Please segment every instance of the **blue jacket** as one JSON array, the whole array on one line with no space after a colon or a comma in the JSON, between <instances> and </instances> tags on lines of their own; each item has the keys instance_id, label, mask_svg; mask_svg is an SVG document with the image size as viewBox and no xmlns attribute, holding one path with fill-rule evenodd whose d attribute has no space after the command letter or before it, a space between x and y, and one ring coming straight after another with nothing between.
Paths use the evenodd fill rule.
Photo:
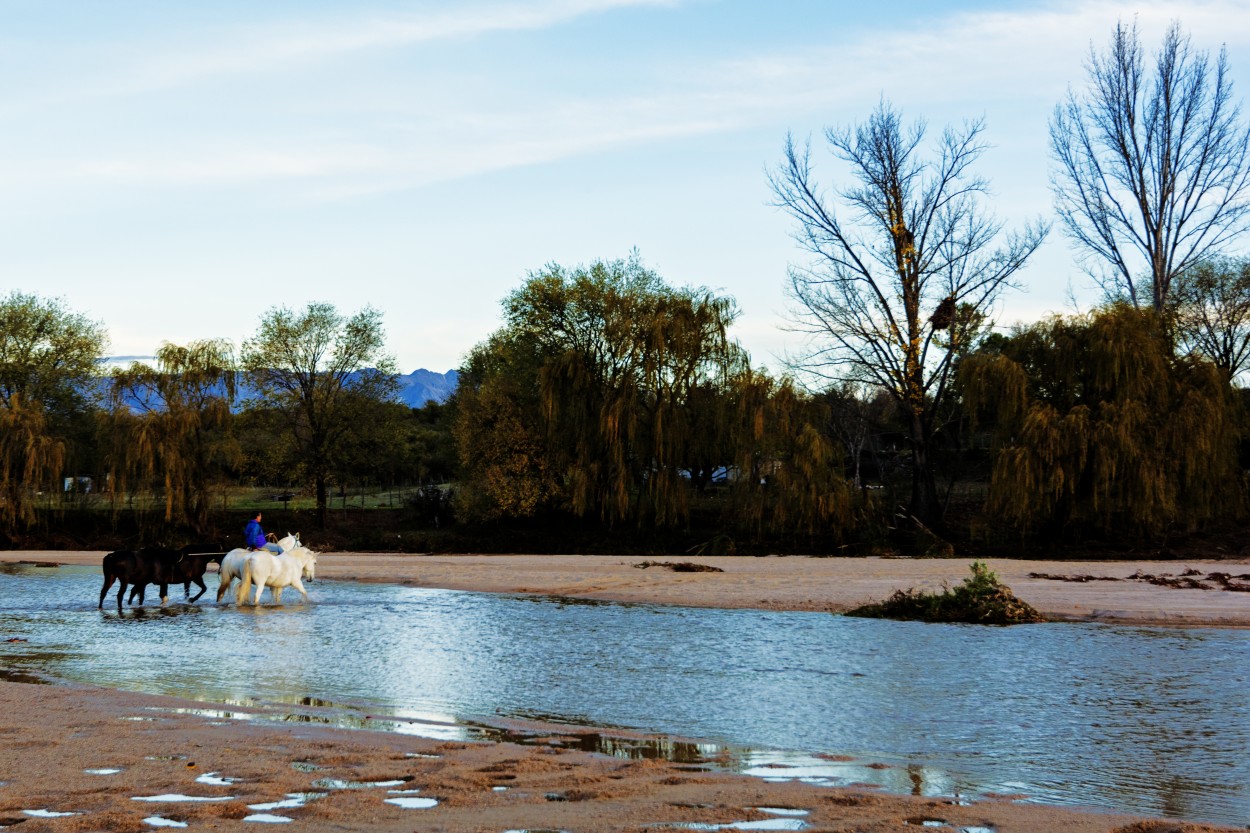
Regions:
<instances>
[{"instance_id":1,"label":"blue jacket","mask_svg":"<svg viewBox=\"0 0 1250 833\"><path fill-rule=\"evenodd\" d=\"M264 547L266 540L263 530L259 521L253 519L248 522L244 532L245 540L247 546L258 549Z\"/></svg>"}]
</instances>

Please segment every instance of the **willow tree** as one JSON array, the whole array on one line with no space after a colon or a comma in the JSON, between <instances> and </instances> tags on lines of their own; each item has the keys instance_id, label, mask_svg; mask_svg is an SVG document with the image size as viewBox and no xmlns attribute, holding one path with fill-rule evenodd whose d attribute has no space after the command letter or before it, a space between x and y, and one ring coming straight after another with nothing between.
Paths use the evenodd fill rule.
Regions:
<instances>
[{"instance_id":1,"label":"willow tree","mask_svg":"<svg viewBox=\"0 0 1250 833\"><path fill-rule=\"evenodd\" d=\"M59 472L64 459L64 442L49 434L43 410L37 406L28 408L19 396L13 396L4 408L0 408L0 522L11 535L19 523L29 524L36 518L31 498L38 488Z\"/></svg>"},{"instance_id":2,"label":"willow tree","mask_svg":"<svg viewBox=\"0 0 1250 833\"><path fill-rule=\"evenodd\" d=\"M547 449L548 430L541 417L538 375L542 360L533 341L518 333L502 331L473 349L460 369L458 387L452 399L455 414L453 430L461 472L461 487L456 501L466 518L529 518L560 503L561 483Z\"/></svg>"},{"instance_id":3,"label":"willow tree","mask_svg":"<svg viewBox=\"0 0 1250 833\"><path fill-rule=\"evenodd\" d=\"M164 518L167 523L187 523L200 533L208 531L208 517L214 496L224 487L242 455L232 431L232 408L236 394L236 370L232 344L223 340L201 340L183 346L166 343L157 350L155 367L139 362L114 373L112 387L115 482L119 491L145 484L159 484L164 496Z\"/></svg>"},{"instance_id":4,"label":"willow tree","mask_svg":"<svg viewBox=\"0 0 1250 833\"><path fill-rule=\"evenodd\" d=\"M924 525L934 526L940 519L931 451L948 393L955 358L972 344L992 305L1045 238L1047 228L1039 223L1009 235L983 205L989 186L972 170L986 148L981 120L945 130L929 156L924 152L925 123L904 126L900 114L884 101L867 121L853 128L827 130L825 136L832 155L849 167L849 183L828 198L812 166L810 144L799 147L788 137L783 164L768 174L776 203L797 221L796 240L811 257L807 264L791 267L789 285L795 328L809 336L811 349L796 361L801 368L823 377L859 381L887 392L905 416L910 446L912 482L909 512Z\"/></svg>"},{"instance_id":5,"label":"willow tree","mask_svg":"<svg viewBox=\"0 0 1250 833\"><path fill-rule=\"evenodd\" d=\"M1119 23L1105 52L1089 50L1087 91L1073 92L1056 108L1049 129L1055 168L1051 181L1057 210L1067 234L1091 271L1112 293L1161 312L1168 306L1173 283L1189 267L1218 252L1250 227L1250 125L1242 119L1224 49L1212 63L1207 53L1195 50L1178 24L1170 25L1152 62L1147 66L1137 27ZM1150 285L1138 287L1143 275Z\"/></svg>"},{"instance_id":6,"label":"willow tree","mask_svg":"<svg viewBox=\"0 0 1250 833\"><path fill-rule=\"evenodd\" d=\"M66 440L76 419L86 413L96 390L98 362L107 339L102 325L70 309L61 301L13 291L0 301L0 518L11 532L18 522L28 522L34 517L30 499L37 490L50 488L49 480L59 475L67 453Z\"/></svg>"},{"instance_id":7,"label":"willow tree","mask_svg":"<svg viewBox=\"0 0 1250 833\"><path fill-rule=\"evenodd\" d=\"M469 478L503 497L514 495L522 511L558 506L611 523L626 521L663 526L684 522L690 511L691 472L709 470L721 417L714 391L724 389L729 378L746 367L746 356L726 332L737 314L733 302L701 288L671 288L636 257L569 269L554 264L533 275L504 301L505 326L474 354L464 379L457 435ZM729 465L731 454L722 448L717 465Z\"/></svg>"},{"instance_id":8,"label":"willow tree","mask_svg":"<svg viewBox=\"0 0 1250 833\"><path fill-rule=\"evenodd\" d=\"M1056 317L1022 330L962 363L961 376L967 406L994 426L996 445L987 511L997 523L1052 543L1087 536L1161 540L1169 531L1194 529L1210 521L1235 516L1244 506L1237 452L1239 421L1237 404L1223 372L1199 356L1175 356L1169 336L1153 311L1118 305L1080 317Z\"/></svg>"},{"instance_id":9,"label":"willow tree","mask_svg":"<svg viewBox=\"0 0 1250 833\"><path fill-rule=\"evenodd\" d=\"M834 541L842 541L854 525L855 490L844 474L844 455L835 440L822 429L830 420L830 409L826 404L797 388L791 379L776 380L764 372L754 371L738 376L733 385L733 410L730 433L735 456L731 527L750 529L756 536L798 536L810 541L822 536Z\"/></svg>"},{"instance_id":10,"label":"willow tree","mask_svg":"<svg viewBox=\"0 0 1250 833\"><path fill-rule=\"evenodd\" d=\"M337 458L362 414L361 401L392 401L398 389L394 359L384 351L385 341L381 312L368 307L346 318L331 304L312 303L299 313L288 308L274 308L265 314L255 335L243 344L242 364L256 396L245 403L251 409L271 409L279 414L298 457L293 463L292 475L305 477L315 491L318 524L324 528L327 512L327 485L340 462Z\"/></svg>"}]
</instances>

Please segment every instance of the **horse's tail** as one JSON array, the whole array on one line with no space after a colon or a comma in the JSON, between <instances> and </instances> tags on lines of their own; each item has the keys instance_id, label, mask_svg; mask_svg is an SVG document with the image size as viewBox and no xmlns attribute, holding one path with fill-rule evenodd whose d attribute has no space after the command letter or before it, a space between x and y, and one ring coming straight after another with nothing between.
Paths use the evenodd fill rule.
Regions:
<instances>
[{"instance_id":1,"label":"horse's tail","mask_svg":"<svg viewBox=\"0 0 1250 833\"><path fill-rule=\"evenodd\" d=\"M236 605L240 606L244 603L251 585L253 583L252 566L253 559L249 557L245 560L240 579L240 585L237 591L236 598Z\"/></svg>"}]
</instances>

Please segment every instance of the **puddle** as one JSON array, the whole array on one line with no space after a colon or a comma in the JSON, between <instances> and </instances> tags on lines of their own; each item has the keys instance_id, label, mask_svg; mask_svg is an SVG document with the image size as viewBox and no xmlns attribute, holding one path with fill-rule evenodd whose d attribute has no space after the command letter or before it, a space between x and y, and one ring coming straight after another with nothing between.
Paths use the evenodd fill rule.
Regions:
<instances>
[{"instance_id":1,"label":"puddle","mask_svg":"<svg viewBox=\"0 0 1250 833\"><path fill-rule=\"evenodd\" d=\"M240 779L232 777L221 777L217 772L210 772L199 776L194 780L198 783L219 786L227 786L237 783Z\"/></svg>"},{"instance_id":2,"label":"puddle","mask_svg":"<svg viewBox=\"0 0 1250 833\"><path fill-rule=\"evenodd\" d=\"M222 720L244 720L255 719L258 715L248 712L206 708L179 708L151 707L150 710L170 714L195 716L211 718Z\"/></svg>"},{"instance_id":3,"label":"puddle","mask_svg":"<svg viewBox=\"0 0 1250 833\"><path fill-rule=\"evenodd\" d=\"M184 828L188 826L186 822L179 821L158 816L151 816L143 819L143 822L151 826L156 827Z\"/></svg>"},{"instance_id":4,"label":"puddle","mask_svg":"<svg viewBox=\"0 0 1250 833\"><path fill-rule=\"evenodd\" d=\"M772 807L754 807L753 809L757 811L780 816L789 816L796 817L809 815L810 811L805 809Z\"/></svg>"},{"instance_id":5,"label":"puddle","mask_svg":"<svg viewBox=\"0 0 1250 833\"><path fill-rule=\"evenodd\" d=\"M291 764L292 768L300 772L308 773L324 769L325 767L310 762L302 761L296 761Z\"/></svg>"},{"instance_id":6,"label":"puddle","mask_svg":"<svg viewBox=\"0 0 1250 833\"><path fill-rule=\"evenodd\" d=\"M234 800L234 796L209 797L205 796L193 796L182 794L162 794L153 796L140 796L132 797L132 800L148 802L166 802L170 803L187 802L217 802Z\"/></svg>"},{"instance_id":7,"label":"puddle","mask_svg":"<svg viewBox=\"0 0 1250 833\"><path fill-rule=\"evenodd\" d=\"M390 798L384 799L384 802L408 809L428 809L437 806L438 800L433 798L410 796L397 796Z\"/></svg>"},{"instance_id":8,"label":"puddle","mask_svg":"<svg viewBox=\"0 0 1250 833\"><path fill-rule=\"evenodd\" d=\"M504 786L494 786L491 791L498 792L504 792L508 790L508 787Z\"/></svg>"},{"instance_id":9,"label":"puddle","mask_svg":"<svg viewBox=\"0 0 1250 833\"><path fill-rule=\"evenodd\" d=\"M734 830L757 831L797 831L804 830L808 824L800 819L784 818L755 821L748 821L725 823L688 822L684 823L665 823L653 826L662 829L713 831Z\"/></svg>"},{"instance_id":10,"label":"puddle","mask_svg":"<svg viewBox=\"0 0 1250 833\"><path fill-rule=\"evenodd\" d=\"M338 790L351 790L399 786L407 782L410 778L371 782L361 782L330 778L323 778L312 781L312 786L323 789Z\"/></svg>"},{"instance_id":11,"label":"puddle","mask_svg":"<svg viewBox=\"0 0 1250 833\"><path fill-rule=\"evenodd\" d=\"M80 815L81 813L68 811L64 812L53 811L46 809L40 809L36 810L23 810L22 812L29 816L39 818L56 818Z\"/></svg>"},{"instance_id":12,"label":"puddle","mask_svg":"<svg viewBox=\"0 0 1250 833\"><path fill-rule=\"evenodd\" d=\"M548 829L545 828L541 829L511 829L503 831L503 833L569 833L567 831L556 829Z\"/></svg>"},{"instance_id":13,"label":"puddle","mask_svg":"<svg viewBox=\"0 0 1250 833\"><path fill-rule=\"evenodd\" d=\"M989 826L965 826L958 828L958 833L997 833L993 827Z\"/></svg>"},{"instance_id":14,"label":"puddle","mask_svg":"<svg viewBox=\"0 0 1250 833\"><path fill-rule=\"evenodd\" d=\"M912 817L904 820L904 823L908 825L934 828L939 827L945 827L949 824L944 820L932 818L920 817Z\"/></svg>"},{"instance_id":15,"label":"puddle","mask_svg":"<svg viewBox=\"0 0 1250 833\"><path fill-rule=\"evenodd\" d=\"M244 817L242 820L246 822L269 823L289 823L293 821L291 818L267 813L259 813Z\"/></svg>"},{"instance_id":16,"label":"puddle","mask_svg":"<svg viewBox=\"0 0 1250 833\"><path fill-rule=\"evenodd\" d=\"M278 809L291 809L304 806L307 802L324 797L329 794L322 792L301 792L297 793L288 793L285 799L277 801L247 805L249 809L263 811Z\"/></svg>"},{"instance_id":17,"label":"puddle","mask_svg":"<svg viewBox=\"0 0 1250 833\"><path fill-rule=\"evenodd\" d=\"M3 829L25 823L28 819L24 818L0 817L0 829Z\"/></svg>"},{"instance_id":18,"label":"puddle","mask_svg":"<svg viewBox=\"0 0 1250 833\"><path fill-rule=\"evenodd\" d=\"M93 769L86 769L82 771L86 774L99 775L105 776L117 774L123 771L119 768L95 768Z\"/></svg>"}]
</instances>

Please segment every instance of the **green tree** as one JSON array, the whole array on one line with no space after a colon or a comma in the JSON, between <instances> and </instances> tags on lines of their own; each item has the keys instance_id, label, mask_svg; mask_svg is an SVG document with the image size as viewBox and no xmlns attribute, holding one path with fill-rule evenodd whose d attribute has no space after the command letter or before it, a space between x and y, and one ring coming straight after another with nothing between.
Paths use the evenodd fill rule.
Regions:
<instances>
[{"instance_id":1,"label":"green tree","mask_svg":"<svg viewBox=\"0 0 1250 833\"><path fill-rule=\"evenodd\" d=\"M1223 372L1201 357L1175 355L1168 335L1154 312L1119 304L1081 317L1056 317L1024 329L967 359L961 371L967 406L992 424L997 438L987 512L1000 524L1051 543L1092 535L1113 539L1160 539L1173 530L1192 530L1212 520L1237 516L1243 506L1242 478L1237 462L1239 410Z\"/></svg>"},{"instance_id":2,"label":"green tree","mask_svg":"<svg viewBox=\"0 0 1250 833\"><path fill-rule=\"evenodd\" d=\"M539 391L539 376L542 358L536 342L525 334L501 331L472 350L460 372L459 386L451 401L456 412L453 428L462 478L457 502L467 517L497 518L508 517L528 517L558 504L563 491L548 446L549 431L543 419Z\"/></svg>"},{"instance_id":3,"label":"green tree","mask_svg":"<svg viewBox=\"0 0 1250 833\"><path fill-rule=\"evenodd\" d=\"M800 367L823 378L847 378L884 390L895 400L907 424L912 476L909 512L928 528L939 524L940 513L931 452L944 410L956 357L973 345L995 300L1045 238L1048 229L1039 222L1018 233L1002 235L1002 224L982 207L989 186L972 169L985 149L982 121L945 129L931 157L924 157L925 124L904 127L900 114L884 101L866 122L855 127L825 131L832 155L850 166L851 183L837 192L841 205L827 199L812 166L809 147L799 147L788 137L783 164L768 175L777 204L797 221L796 242L812 256L809 264L791 267L789 287L797 329L811 336L812 350L797 360Z\"/></svg>"},{"instance_id":4,"label":"green tree","mask_svg":"<svg viewBox=\"0 0 1250 833\"><path fill-rule=\"evenodd\" d=\"M1194 264L1220 250L1250 227L1250 127L1240 119L1240 105L1233 100L1233 83L1223 48L1212 66L1207 53L1195 51L1177 23L1169 27L1151 66L1147 68L1136 24L1130 27L1119 23L1105 52L1090 49L1087 92L1071 93L1056 109L1050 125L1051 146L1056 168L1051 180L1057 209L1065 230L1093 274L1111 294L1127 296L1134 305L1149 305L1161 313L1167 308L1175 279ZM1138 281L1144 274L1150 285L1139 288Z\"/></svg>"},{"instance_id":5,"label":"green tree","mask_svg":"<svg viewBox=\"0 0 1250 833\"><path fill-rule=\"evenodd\" d=\"M298 313L286 307L271 309L262 319L257 333L243 344L242 364L256 397L247 403L248 408L272 408L281 415L300 462L299 470L315 490L318 522L324 529L327 509L327 486L334 472L338 456L355 430L363 401L392 401L398 389L394 359L384 352L384 336L381 313L368 307L346 318L331 304L313 303Z\"/></svg>"},{"instance_id":6,"label":"green tree","mask_svg":"<svg viewBox=\"0 0 1250 833\"><path fill-rule=\"evenodd\" d=\"M11 534L19 523L29 523L34 517L30 498L36 490L50 487L49 479L58 476L66 454L66 438L87 410L98 389L98 364L107 340L103 325L69 309L62 301L14 291L0 301L0 520Z\"/></svg>"},{"instance_id":7,"label":"green tree","mask_svg":"<svg viewBox=\"0 0 1250 833\"><path fill-rule=\"evenodd\" d=\"M599 263L570 270L554 264L533 275L504 301L505 326L468 358L457 400L457 439L469 487L488 496L504 514L531 514L541 507L558 506L611 523L626 521L667 527L688 518L692 471L711 467L706 441L715 434L714 398L708 390L723 390L731 377L746 368L746 356L726 332L737 314L733 302L703 289L670 287L637 258ZM728 464L732 455L725 451L719 464Z\"/></svg>"},{"instance_id":8,"label":"green tree","mask_svg":"<svg viewBox=\"0 0 1250 833\"><path fill-rule=\"evenodd\" d=\"M189 525L201 534L208 531L208 517L214 495L221 493L241 459L241 450L232 430L232 407L236 393L236 370L232 346L225 340L201 340L182 346L166 343L157 350L155 367L136 362L112 376L113 434L118 441L114 479L120 489L142 483L160 484L164 497L164 522Z\"/></svg>"}]
</instances>

